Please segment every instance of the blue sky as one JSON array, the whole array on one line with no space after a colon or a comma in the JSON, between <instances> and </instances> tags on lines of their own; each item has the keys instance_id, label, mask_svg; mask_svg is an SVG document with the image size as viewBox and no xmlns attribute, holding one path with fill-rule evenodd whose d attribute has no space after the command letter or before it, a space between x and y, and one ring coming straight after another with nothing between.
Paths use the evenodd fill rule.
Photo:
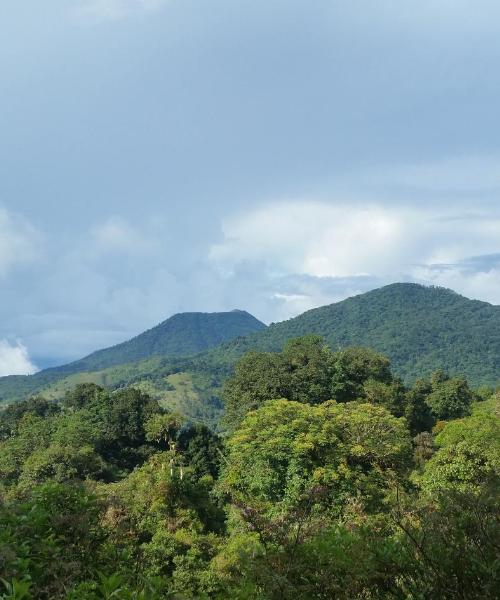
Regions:
<instances>
[{"instance_id":1,"label":"blue sky","mask_svg":"<svg viewBox=\"0 0 500 600\"><path fill-rule=\"evenodd\" d=\"M0 9L0 376L64 362L127 338L179 311L245 309L267 322L284 319L311 308L394 281L417 281L450 287L470 297L500 304L500 6L494 0L307 0L53 0L49 2L4 0Z\"/></svg>"}]
</instances>

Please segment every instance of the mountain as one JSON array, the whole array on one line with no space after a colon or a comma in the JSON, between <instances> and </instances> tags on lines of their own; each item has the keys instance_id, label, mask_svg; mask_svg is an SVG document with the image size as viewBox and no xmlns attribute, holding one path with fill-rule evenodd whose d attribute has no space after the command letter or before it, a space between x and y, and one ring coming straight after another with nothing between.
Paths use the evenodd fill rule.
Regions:
<instances>
[{"instance_id":1,"label":"mountain","mask_svg":"<svg viewBox=\"0 0 500 600\"><path fill-rule=\"evenodd\" d=\"M265 329L265 325L247 312L240 310L234 310L230 312L210 313L193 312L177 314L156 326L129 340L109 348L97 351L82 359L64 366L54 368L49 371L67 374L85 371L99 370L122 364L140 361L153 356L184 356L196 354L227 341Z\"/></svg>"},{"instance_id":2,"label":"mountain","mask_svg":"<svg viewBox=\"0 0 500 600\"><path fill-rule=\"evenodd\" d=\"M209 352L215 358L232 361L249 349L278 351L288 339L312 333L322 335L332 349L355 345L370 347L390 357L394 372L409 382L440 369L463 374L475 385L500 383L500 306L466 298L448 289L409 283L396 283L326 306L311 310L290 320L270 325L267 329L242 339L227 343Z\"/></svg>"},{"instance_id":3,"label":"mountain","mask_svg":"<svg viewBox=\"0 0 500 600\"><path fill-rule=\"evenodd\" d=\"M0 378L0 402L7 402L42 389L58 380L78 373L99 371L120 365L142 361L158 356L169 357L184 356L198 353L229 340L265 329L265 325L246 311L235 310L230 312L210 313L195 312L176 314L165 321L128 341L119 344L112 347L97 351L82 359L60 367L46 369L32 376L15 376Z\"/></svg>"},{"instance_id":4,"label":"mountain","mask_svg":"<svg viewBox=\"0 0 500 600\"><path fill-rule=\"evenodd\" d=\"M29 377L9 377L0 379L0 401L10 402L39 392L49 398L58 398L77 383L92 382L113 388L134 385L149 393L164 405L183 413L190 418L215 425L222 412L220 389L223 382L231 373L236 362L247 350L278 351L291 338L313 333L322 335L332 350L354 345L371 347L391 358L393 372L409 383L442 368L452 374L464 374L473 386L500 384L500 307L466 298L450 290L407 283L398 283L355 296L334 304L311 310L292 319L266 327L249 314L241 311L214 314L188 313L177 315L128 342L94 353L82 360L60 368L46 370Z\"/></svg>"}]
</instances>

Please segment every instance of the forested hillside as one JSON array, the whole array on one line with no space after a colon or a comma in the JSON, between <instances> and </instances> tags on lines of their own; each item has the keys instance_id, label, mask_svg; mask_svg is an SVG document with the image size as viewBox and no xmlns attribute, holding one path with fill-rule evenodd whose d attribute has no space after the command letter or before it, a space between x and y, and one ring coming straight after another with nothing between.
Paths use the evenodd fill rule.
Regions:
<instances>
[{"instance_id":1,"label":"forested hillside","mask_svg":"<svg viewBox=\"0 0 500 600\"><path fill-rule=\"evenodd\" d=\"M465 379L439 372L408 387L391 371L389 359L369 349L355 348L331 351L317 335L290 340L281 353L253 352L242 357L224 387L227 435L221 438L204 425L186 421L178 413L166 410L141 390L126 387L112 392L91 383L76 385L59 403L38 397L16 403L0 413L0 597L4 600L187 600L191 599L222 600L497 600L500 584L498 499L500 479L500 397L491 390L475 393Z\"/></svg>"},{"instance_id":2,"label":"forested hillside","mask_svg":"<svg viewBox=\"0 0 500 600\"><path fill-rule=\"evenodd\" d=\"M153 328L128 341L106 349L97 351L82 359L68 365L50 370L59 373L69 374L84 371L91 371L104 369L113 366L140 361L155 356L185 356L198 353L232 339L265 329L265 325L247 312L238 310L229 312L215 313L181 313L175 315Z\"/></svg>"},{"instance_id":3,"label":"forested hillside","mask_svg":"<svg viewBox=\"0 0 500 600\"><path fill-rule=\"evenodd\" d=\"M240 312L207 314L189 313L171 318L161 325L121 345L94 353L85 359L57 369L51 369L29 377L0 378L0 402L18 401L36 392L53 399L62 398L67 390L79 383L91 382L113 389L133 385L150 394L166 408L178 410L186 416L216 426L222 414L220 396L222 384L231 374L238 359L248 350L279 351L290 338L313 333L320 335L331 348L358 346L369 347L389 357L394 372L408 384L441 368L451 375L465 375L472 386L497 386L500 382L500 307L465 298L449 290L412 284L395 284L333 304L309 311L293 319L266 327L248 313ZM194 355L194 349L215 343L224 337L234 339ZM178 355L186 352L192 353L189 357Z\"/></svg>"},{"instance_id":4,"label":"forested hillside","mask_svg":"<svg viewBox=\"0 0 500 600\"><path fill-rule=\"evenodd\" d=\"M137 363L158 356L169 357L184 356L197 353L231 339L264 329L265 325L245 311L235 310L230 312L214 313L184 313L175 315L157 326L128 341L109 348L97 351L78 361L59 367L44 370L32 376L15 376L0 378L0 403L21 399L26 396L41 390L62 379L81 373L100 372L111 367ZM127 367L123 370L127 373L131 371L144 373L147 369L151 370L158 363L154 361L146 368L131 369ZM116 383L117 376L109 378ZM106 378L102 384L107 385ZM83 376L84 381L89 379Z\"/></svg>"},{"instance_id":5,"label":"forested hillside","mask_svg":"<svg viewBox=\"0 0 500 600\"><path fill-rule=\"evenodd\" d=\"M214 349L210 354L222 360L234 360L250 349L263 350L279 350L290 338L310 334L320 334L332 349L355 346L370 347L390 358L394 372L410 383L419 377L428 375L438 368L452 373L465 375L473 385L495 385L500 383L500 307L483 302L468 299L450 290L409 283L397 283L365 293L334 304L311 310L295 318L272 325L263 331Z\"/></svg>"}]
</instances>

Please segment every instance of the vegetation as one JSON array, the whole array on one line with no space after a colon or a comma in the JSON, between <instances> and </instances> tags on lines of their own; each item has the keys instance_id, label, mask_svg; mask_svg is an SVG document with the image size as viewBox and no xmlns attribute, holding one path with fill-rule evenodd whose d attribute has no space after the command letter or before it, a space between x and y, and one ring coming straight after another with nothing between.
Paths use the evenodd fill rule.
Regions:
<instances>
[{"instance_id":1,"label":"vegetation","mask_svg":"<svg viewBox=\"0 0 500 600\"><path fill-rule=\"evenodd\" d=\"M153 328L128 341L107 349L98 351L83 359L64 368L64 372L88 371L98 370L109 367L139 361L154 356L183 356L197 353L220 344L226 341L264 329L265 325L245 311L235 310L231 312L213 313L184 313L175 315Z\"/></svg>"},{"instance_id":2,"label":"vegetation","mask_svg":"<svg viewBox=\"0 0 500 600\"><path fill-rule=\"evenodd\" d=\"M95 352L87 357L67 365L42 371L32 376L15 376L0 378L0 404L15 401L34 393L43 391L45 395L60 397L70 388L79 383L92 382L111 387L116 387L142 377L148 378L150 374L162 369L166 357L171 358L195 354L222 343L264 329L265 325L247 312L236 310L231 312L219 313L189 313L177 314L155 327L128 341L106 349Z\"/></svg>"},{"instance_id":3,"label":"vegetation","mask_svg":"<svg viewBox=\"0 0 500 600\"><path fill-rule=\"evenodd\" d=\"M248 350L279 351L289 339L310 334L321 335L333 349L360 346L371 348L389 358L394 372L407 383L411 383L440 369L453 375L461 374L474 386L488 385L495 386L500 383L500 307L483 302L467 299L450 290L409 283L397 283L337 303L311 310L295 318L269 326L266 330L223 345L209 353L236 360Z\"/></svg>"},{"instance_id":4,"label":"vegetation","mask_svg":"<svg viewBox=\"0 0 500 600\"><path fill-rule=\"evenodd\" d=\"M232 374L239 359L247 352L279 352L292 338L313 334L320 335L331 348L342 349L359 346L371 348L390 359L393 372L407 384L413 384L417 379L430 377L434 371L442 370L448 374L465 376L470 385L477 389L495 387L500 383L500 308L483 302L469 300L447 289L426 287L415 284L395 284L331 305L309 311L293 319L266 327L245 312L205 314L191 313L177 316L130 341L63 367L43 371L33 376L0 378L0 404L21 400L30 395L40 393L49 398L61 399L67 391L79 383L92 382L113 389L134 385L148 392L165 407L182 412L187 418L200 420L215 428L222 414L221 387Z\"/></svg>"},{"instance_id":5,"label":"vegetation","mask_svg":"<svg viewBox=\"0 0 500 600\"><path fill-rule=\"evenodd\" d=\"M489 390L472 391L465 379L438 371L410 387L393 373L388 359L365 347L331 351L317 335L288 341L282 352L253 352L242 357L222 391L227 407L224 437L162 406L141 385L110 390L91 382L77 383L59 402L35 395L0 412L0 598L35 600L164 599L309 599L378 600L497 599L499 572L500 395ZM185 377L180 373L167 375L174 389ZM156 365L165 373L172 365Z\"/></svg>"}]
</instances>

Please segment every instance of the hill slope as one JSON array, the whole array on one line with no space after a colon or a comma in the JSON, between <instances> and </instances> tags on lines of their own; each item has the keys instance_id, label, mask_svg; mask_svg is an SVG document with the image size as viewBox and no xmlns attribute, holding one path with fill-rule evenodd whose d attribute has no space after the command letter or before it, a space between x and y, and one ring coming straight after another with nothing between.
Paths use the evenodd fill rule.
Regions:
<instances>
[{"instance_id":1,"label":"hill slope","mask_svg":"<svg viewBox=\"0 0 500 600\"><path fill-rule=\"evenodd\" d=\"M249 349L268 350L279 350L288 339L310 333L321 334L332 349L354 345L370 347L388 356L391 360L394 372L408 381L427 375L440 368L467 376L473 385L500 383L500 307L476 300L470 300L450 290L407 283L389 285L324 307L311 310L295 318L269 326L266 330L223 345L209 352L213 359L231 362Z\"/></svg>"},{"instance_id":2,"label":"hill slope","mask_svg":"<svg viewBox=\"0 0 500 600\"><path fill-rule=\"evenodd\" d=\"M238 313L248 325L258 330L244 337L239 337L194 355L192 349L217 338L217 331L209 338L194 333L181 342L166 341L167 335L156 337L160 331L176 331L183 319L173 318L129 342L91 355L85 359L58 369L47 370L31 377L12 377L0 379L0 401L13 401L39 391L50 398L58 398L77 383L85 381L115 388L131 384L141 387L167 406L183 412L191 418L216 425L221 413L220 387L240 356L250 349L273 351L280 350L288 339L312 333L321 334L332 349L355 345L369 346L391 358L393 372L409 382L441 368L452 374L464 374L474 386L500 384L500 307L465 298L449 290L406 283L390 285L334 304L311 310L295 318L266 327L246 313ZM185 323L193 323L197 320L188 314ZM178 356L184 352L192 352L188 357ZM203 331L211 331L208 325Z\"/></svg>"},{"instance_id":3,"label":"hill slope","mask_svg":"<svg viewBox=\"0 0 500 600\"><path fill-rule=\"evenodd\" d=\"M210 313L193 312L177 314L151 329L146 331L130 340L109 348L97 351L82 359L65 366L49 370L66 374L87 371L91 371L143 360L155 356L184 356L196 354L225 342L267 328L264 324L245 311L235 310L230 312Z\"/></svg>"},{"instance_id":4,"label":"hill slope","mask_svg":"<svg viewBox=\"0 0 500 600\"><path fill-rule=\"evenodd\" d=\"M212 313L183 313L175 315L153 328L127 341L112 347L95 352L84 358L64 366L48 369L31 376L14 376L0 378L0 403L15 400L43 389L57 381L80 373L100 371L122 365L144 361L156 356L171 357L184 356L198 353L229 340L267 328L264 324L245 311L235 310L230 312Z\"/></svg>"}]
</instances>

